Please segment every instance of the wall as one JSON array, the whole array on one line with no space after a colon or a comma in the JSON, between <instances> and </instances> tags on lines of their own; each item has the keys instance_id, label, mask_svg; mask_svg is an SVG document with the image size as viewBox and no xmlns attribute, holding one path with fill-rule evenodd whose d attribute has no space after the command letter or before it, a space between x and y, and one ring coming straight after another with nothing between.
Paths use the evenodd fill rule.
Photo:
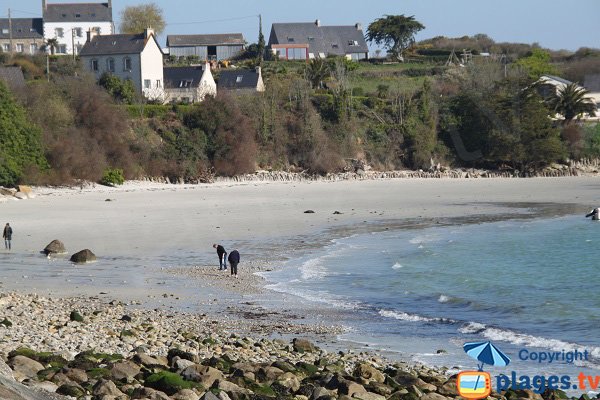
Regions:
<instances>
[{"instance_id":1,"label":"wall","mask_svg":"<svg viewBox=\"0 0 600 400\"><path fill-rule=\"evenodd\" d=\"M95 27L100 27L100 34L105 35L113 34L113 24L110 22L89 22L80 21L76 22L44 22L44 36L45 40L54 38L58 39L59 45L66 45L66 53L59 53L58 48L55 54L73 54L72 45L72 31L77 28L81 28L81 37L75 36L75 46L82 46L86 43L87 37L87 31ZM56 36L56 28L63 28L63 37L61 38Z\"/></svg>"},{"instance_id":2,"label":"wall","mask_svg":"<svg viewBox=\"0 0 600 400\"><path fill-rule=\"evenodd\" d=\"M44 40L41 38L20 38L18 39L13 39L12 44L13 42L13 51L17 54L17 44L23 44L24 48L23 54L36 54L31 52L31 44L37 45L38 53L44 44ZM10 39L0 39L0 49L5 52L5 45L10 46Z\"/></svg>"},{"instance_id":3,"label":"wall","mask_svg":"<svg viewBox=\"0 0 600 400\"><path fill-rule=\"evenodd\" d=\"M197 56L202 61L207 59L208 54L207 50L207 46L191 46L187 47L170 47L170 55L178 57ZM236 45L234 46L217 46L217 60L225 60L233 58L243 51L243 45Z\"/></svg>"},{"instance_id":4,"label":"wall","mask_svg":"<svg viewBox=\"0 0 600 400\"><path fill-rule=\"evenodd\" d=\"M142 94L142 84L140 72L141 71L140 60L140 54L132 54L128 55L120 55L98 56L81 56L81 62L85 68L95 74L97 80L102 74L108 72L124 80L131 79L135 86L138 93ZM130 58L132 63L130 71L124 71L124 60L126 57ZM111 73L108 69L108 61L111 57L115 62L115 71ZM98 60L98 71L93 71L91 64L92 60Z\"/></svg>"},{"instance_id":5,"label":"wall","mask_svg":"<svg viewBox=\"0 0 600 400\"><path fill-rule=\"evenodd\" d=\"M160 48L154 39L150 38L144 50L141 54L141 77L142 91L145 97L151 100L157 100L162 101L164 98L164 85L163 62L163 54ZM151 88L146 88L144 84L144 80L150 80Z\"/></svg>"}]
</instances>

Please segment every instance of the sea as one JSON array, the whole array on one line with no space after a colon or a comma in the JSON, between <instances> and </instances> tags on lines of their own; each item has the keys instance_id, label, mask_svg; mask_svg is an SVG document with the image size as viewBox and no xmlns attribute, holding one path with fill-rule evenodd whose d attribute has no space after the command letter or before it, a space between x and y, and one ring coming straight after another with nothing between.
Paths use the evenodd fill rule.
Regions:
<instances>
[{"instance_id":1,"label":"sea","mask_svg":"<svg viewBox=\"0 0 600 400\"><path fill-rule=\"evenodd\" d=\"M462 225L435 226L423 229L398 229L359 234L333 240L325 247L300 259L289 261L285 268L264 274L270 289L291 295L336 311L348 330L339 339L361 345L365 348L394 354L431 366L446 366L456 370L477 369L479 363L463 352L463 343L490 341L512 360L507 367L484 366L485 370L498 374L537 375L570 375L573 382L580 372L600 376L600 223L586 220L581 214L543 219L510 220ZM558 353L558 361L534 360L541 353ZM576 351L584 354L579 360L569 363L567 353Z\"/></svg>"}]
</instances>

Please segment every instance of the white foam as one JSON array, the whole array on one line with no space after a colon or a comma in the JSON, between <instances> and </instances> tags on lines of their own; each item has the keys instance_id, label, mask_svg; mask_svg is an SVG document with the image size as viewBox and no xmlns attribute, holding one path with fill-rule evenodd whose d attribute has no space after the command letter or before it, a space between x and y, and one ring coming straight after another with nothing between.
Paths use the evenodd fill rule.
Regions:
<instances>
[{"instance_id":1,"label":"white foam","mask_svg":"<svg viewBox=\"0 0 600 400\"><path fill-rule=\"evenodd\" d=\"M388 318L392 318L400 320L415 322L431 322L436 321L433 319L403 312L398 312L386 310L380 310L379 313L382 316Z\"/></svg>"},{"instance_id":2,"label":"white foam","mask_svg":"<svg viewBox=\"0 0 600 400\"><path fill-rule=\"evenodd\" d=\"M403 268L403 265L398 262L396 262L392 267L392 269L396 270L399 269Z\"/></svg>"},{"instance_id":3,"label":"white foam","mask_svg":"<svg viewBox=\"0 0 600 400\"><path fill-rule=\"evenodd\" d=\"M487 325L483 324L475 322L470 322L458 329L460 333L468 334L472 334L480 332L484 330L485 330L486 326Z\"/></svg>"},{"instance_id":4,"label":"white foam","mask_svg":"<svg viewBox=\"0 0 600 400\"><path fill-rule=\"evenodd\" d=\"M444 295L440 295L439 299L438 297L438 302L442 303L446 303L450 301L451 299L451 297Z\"/></svg>"},{"instance_id":5,"label":"white foam","mask_svg":"<svg viewBox=\"0 0 600 400\"><path fill-rule=\"evenodd\" d=\"M321 257L311 259L303 263L299 269L301 273L301 278L304 280L316 280L321 279L327 276L327 269L324 265Z\"/></svg>"}]
</instances>

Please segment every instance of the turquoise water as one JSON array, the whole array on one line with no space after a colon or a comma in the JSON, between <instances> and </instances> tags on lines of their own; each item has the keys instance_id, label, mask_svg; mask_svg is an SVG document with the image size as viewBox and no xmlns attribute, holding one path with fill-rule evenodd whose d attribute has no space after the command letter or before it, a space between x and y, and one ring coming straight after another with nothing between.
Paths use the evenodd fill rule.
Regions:
<instances>
[{"instance_id":1,"label":"turquoise water","mask_svg":"<svg viewBox=\"0 0 600 400\"><path fill-rule=\"evenodd\" d=\"M473 362L462 352L461 345L467 341L491 340L512 357L517 367L536 372L541 369L563 372L575 366L564 363L560 366L517 361L519 349L533 349L558 351L587 350L591 357L578 367L597 368L600 355L600 248L600 223L594 223L579 215L542 220L519 220L456 226L435 227L419 230L400 230L358 235L334 241L320 252L291 263L291 267L268 274L272 289L293 294L338 310L347 310L345 323L352 330L342 338L366 343L379 348L407 353L415 359L431 364L469 366ZM447 353L436 355L437 349L444 349Z\"/></svg>"}]
</instances>

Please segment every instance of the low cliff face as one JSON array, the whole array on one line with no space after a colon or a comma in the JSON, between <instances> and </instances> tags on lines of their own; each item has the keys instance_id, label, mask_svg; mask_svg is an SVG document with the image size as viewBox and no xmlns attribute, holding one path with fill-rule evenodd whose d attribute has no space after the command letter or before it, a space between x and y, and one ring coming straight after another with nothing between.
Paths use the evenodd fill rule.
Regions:
<instances>
[{"instance_id":1,"label":"low cliff face","mask_svg":"<svg viewBox=\"0 0 600 400\"><path fill-rule=\"evenodd\" d=\"M31 388L15 381L11 370L5 362L0 359L0 399L13 400L67 400L66 397L55 394L39 389Z\"/></svg>"}]
</instances>

